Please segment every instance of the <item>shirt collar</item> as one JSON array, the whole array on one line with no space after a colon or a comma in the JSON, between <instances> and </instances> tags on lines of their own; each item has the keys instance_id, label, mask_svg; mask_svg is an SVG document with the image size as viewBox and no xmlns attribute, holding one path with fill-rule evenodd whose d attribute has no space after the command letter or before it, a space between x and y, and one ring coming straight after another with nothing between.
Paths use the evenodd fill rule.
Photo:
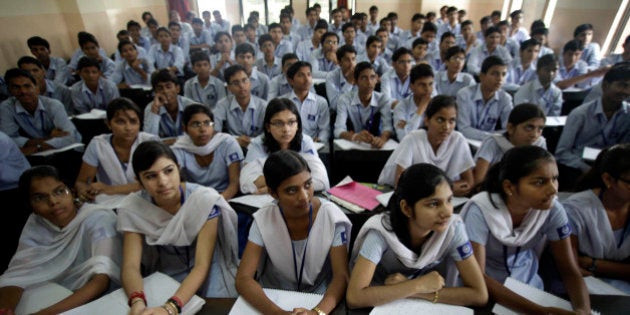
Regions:
<instances>
[{"instance_id":1,"label":"shirt collar","mask_svg":"<svg viewBox=\"0 0 630 315\"><path fill-rule=\"evenodd\" d=\"M473 96L473 100L476 101L480 100L480 101L484 102L483 96L481 90L481 84L478 84L477 87ZM498 94L499 91L495 91L495 92L491 99L487 101L489 102L493 100L498 100L499 97Z\"/></svg>"},{"instance_id":2,"label":"shirt collar","mask_svg":"<svg viewBox=\"0 0 630 315\"><path fill-rule=\"evenodd\" d=\"M363 108L365 108L364 107L358 96L358 90L357 93L352 93L352 95L353 95L351 104L354 106L359 106ZM375 93L373 91L369 106L379 107L378 106L378 104Z\"/></svg>"},{"instance_id":3,"label":"shirt collar","mask_svg":"<svg viewBox=\"0 0 630 315\"><path fill-rule=\"evenodd\" d=\"M230 106L230 111L235 111L237 110L242 112L241 107L237 102L235 97L231 97ZM250 109L254 111L258 110L258 105L254 100L255 96L251 94L250 99L250 100L247 107L247 110L251 110Z\"/></svg>"},{"instance_id":4,"label":"shirt collar","mask_svg":"<svg viewBox=\"0 0 630 315\"><path fill-rule=\"evenodd\" d=\"M18 98L15 98L16 110L16 114L25 114L30 115L30 114L17 99ZM46 110L43 104L41 97L38 96L38 104L35 111L35 115L36 115L38 111L42 111L46 112Z\"/></svg>"},{"instance_id":5,"label":"shirt collar","mask_svg":"<svg viewBox=\"0 0 630 315\"><path fill-rule=\"evenodd\" d=\"M184 108L181 96L178 95L176 99L177 99L178 107L178 111L180 114L183 113ZM162 106L161 105L159 114L161 115L166 114L168 113L166 107L167 106Z\"/></svg>"},{"instance_id":6,"label":"shirt collar","mask_svg":"<svg viewBox=\"0 0 630 315\"><path fill-rule=\"evenodd\" d=\"M91 90L87 87L84 81L81 81L81 91L83 92L87 92L91 94L93 94ZM101 78L100 77L98 83L97 88L97 92L101 91L103 90L101 82Z\"/></svg>"}]
</instances>

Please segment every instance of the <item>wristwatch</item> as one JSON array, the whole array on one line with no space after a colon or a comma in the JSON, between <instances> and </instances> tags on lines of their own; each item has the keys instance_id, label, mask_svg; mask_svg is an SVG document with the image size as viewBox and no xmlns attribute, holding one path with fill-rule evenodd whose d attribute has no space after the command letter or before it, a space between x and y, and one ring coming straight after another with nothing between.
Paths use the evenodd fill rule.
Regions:
<instances>
[{"instance_id":1,"label":"wristwatch","mask_svg":"<svg viewBox=\"0 0 630 315\"><path fill-rule=\"evenodd\" d=\"M324 312L316 306L317 307L315 307L311 310L314 311L319 315L326 315L326 313Z\"/></svg>"},{"instance_id":2,"label":"wristwatch","mask_svg":"<svg viewBox=\"0 0 630 315\"><path fill-rule=\"evenodd\" d=\"M597 263L596 265L597 259L593 258L592 259L591 265L586 269L591 273L596 271L597 269Z\"/></svg>"}]
</instances>

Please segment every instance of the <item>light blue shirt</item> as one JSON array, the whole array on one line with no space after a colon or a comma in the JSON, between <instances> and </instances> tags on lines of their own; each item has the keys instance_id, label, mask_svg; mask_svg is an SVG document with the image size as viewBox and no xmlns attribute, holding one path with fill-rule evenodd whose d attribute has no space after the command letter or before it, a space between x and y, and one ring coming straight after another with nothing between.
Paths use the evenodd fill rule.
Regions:
<instances>
[{"instance_id":1,"label":"light blue shirt","mask_svg":"<svg viewBox=\"0 0 630 315\"><path fill-rule=\"evenodd\" d=\"M50 57L50 63L48 68L46 72L46 79L52 80L59 84L65 84L70 74L66 61L64 59L57 57Z\"/></svg>"},{"instance_id":2,"label":"light blue shirt","mask_svg":"<svg viewBox=\"0 0 630 315\"><path fill-rule=\"evenodd\" d=\"M298 43L297 48L296 46L295 52L299 60L303 61L307 61L311 60L311 55L315 48L312 43L310 36L309 38Z\"/></svg>"},{"instance_id":3,"label":"light blue shirt","mask_svg":"<svg viewBox=\"0 0 630 315\"><path fill-rule=\"evenodd\" d=\"M288 82L284 74L281 74L271 79L270 83L269 96L268 94L269 100L270 100L282 95L292 92L292 88Z\"/></svg>"},{"instance_id":4,"label":"light blue shirt","mask_svg":"<svg viewBox=\"0 0 630 315\"><path fill-rule=\"evenodd\" d=\"M196 102L186 97L177 95L178 109L178 113L175 121L168 112L165 106L160 107L159 112L156 114L151 111L153 102L149 103L144 110L144 131L152 134L157 135L161 138L170 137L176 137L183 134L183 128L181 118L185 107Z\"/></svg>"},{"instance_id":5,"label":"light blue shirt","mask_svg":"<svg viewBox=\"0 0 630 315\"><path fill-rule=\"evenodd\" d=\"M190 41L188 37L183 34L181 34L178 40L174 45L175 45L180 48L181 48L184 56L185 63L189 63L190 61Z\"/></svg>"},{"instance_id":6,"label":"light blue shirt","mask_svg":"<svg viewBox=\"0 0 630 315\"><path fill-rule=\"evenodd\" d=\"M279 75L283 74L282 73L281 59L277 57L274 57L274 61L272 65L269 65L266 61L265 62L264 57L257 60L256 59L255 65L258 71L262 72L264 74L270 79L272 79Z\"/></svg>"},{"instance_id":7,"label":"light blue shirt","mask_svg":"<svg viewBox=\"0 0 630 315\"><path fill-rule=\"evenodd\" d=\"M502 47L506 48L509 52L512 58L519 58L520 47L520 43L518 41L514 40L511 38L507 38L505 43Z\"/></svg>"},{"instance_id":8,"label":"light blue shirt","mask_svg":"<svg viewBox=\"0 0 630 315\"><path fill-rule=\"evenodd\" d=\"M226 96L226 89L223 82L216 77L210 76L208 81L205 87L202 87L197 76L185 81L184 88L184 96L198 103L207 105L212 111L216 106L217 102Z\"/></svg>"},{"instance_id":9,"label":"light blue shirt","mask_svg":"<svg viewBox=\"0 0 630 315\"><path fill-rule=\"evenodd\" d=\"M46 79L46 91L44 94L44 96L60 101L64 106L67 114L70 115L74 114L74 111L72 97L70 89L64 84L59 84L53 81Z\"/></svg>"},{"instance_id":10,"label":"light blue shirt","mask_svg":"<svg viewBox=\"0 0 630 315\"><path fill-rule=\"evenodd\" d=\"M481 45L472 49L468 58L467 65L467 72L473 74L479 74L481 70L482 63L487 57L491 55L500 57L506 64L510 64L512 60L512 57L509 51L504 47L499 45L492 53L488 52L487 45Z\"/></svg>"},{"instance_id":11,"label":"light blue shirt","mask_svg":"<svg viewBox=\"0 0 630 315\"><path fill-rule=\"evenodd\" d=\"M511 34L510 38L518 43L522 43L524 41L529 39L531 37L530 36L526 28L522 27L519 27L517 31L512 36Z\"/></svg>"},{"instance_id":12,"label":"light blue shirt","mask_svg":"<svg viewBox=\"0 0 630 315\"><path fill-rule=\"evenodd\" d=\"M563 100L562 91L552 82L546 91L536 76L534 79L521 86L514 95L514 104L517 105L524 103L530 103L538 105L542 108L546 116L560 116L562 107Z\"/></svg>"},{"instance_id":13,"label":"light blue shirt","mask_svg":"<svg viewBox=\"0 0 630 315\"><path fill-rule=\"evenodd\" d=\"M137 44L133 44L136 49L137 53L137 59L148 59L148 55L147 50ZM115 53L114 57L114 61L116 65L116 67L117 65L125 60L121 55L118 49Z\"/></svg>"},{"instance_id":14,"label":"light blue shirt","mask_svg":"<svg viewBox=\"0 0 630 315\"><path fill-rule=\"evenodd\" d=\"M229 95L219 101L214 111L215 121L215 130L228 133L236 136L245 135L251 137L255 137L263 132L263 122L267 104L265 100L252 95L245 111L243 111L233 95Z\"/></svg>"},{"instance_id":15,"label":"light blue shirt","mask_svg":"<svg viewBox=\"0 0 630 315\"><path fill-rule=\"evenodd\" d=\"M339 138L342 132L347 132L347 120L349 119L352 124L355 133L359 133L363 130L369 130L375 127L374 124L379 124L379 134L374 136L379 136L384 132L388 131L393 133L391 110L391 105L392 101L386 94L382 94L378 92L373 92L368 106L364 106L359 99L358 92L350 92L343 95L339 98L336 121L335 120L334 131L335 138ZM380 121L375 120L375 115L380 113Z\"/></svg>"},{"instance_id":16,"label":"light blue shirt","mask_svg":"<svg viewBox=\"0 0 630 315\"><path fill-rule=\"evenodd\" d=\"M3 191L19 187L18 186L19 179L23 172L31 167L28 161L17 146L15 142L8 136L4 132L0 131L0 147L4 148L0 152L0 159L3 163L0 163L0 191Z\"/></svg>"},{"instance_id":17,"label":"light blue shirt","mask_svg":"<svg viewBox=\"0 0 630 315\"><path fill-rule=\"evenodd\" d=\"M263 143L264 135L260 134L262 135L258 136L251 141L247 148L247 153L244 161L242 162L245 164L255 161L262 158L267 158L270 154L267 149ZM299 153L303 153L312 155L318 157L317 150L311 137L305 134L303 134Z\"/></svg>"},{"instance_id":18,"label":"light blue shirt","mask_svg":"<svg viewBox=\"0 0 630 315\"><path fill-rule=\"evenodd\" d=\"M155 70L153 63L148 61L144 59L141 60L140 68L146 73L147 77L146 79L143 79L141 75L134 69L129 65L127 61L123 59L123 60L116 65L116 68L111 78L114 83L118 84L122 82L126 83L128 85L150 85L150 79L151 75Z\"/></svg>"},{"instance_id":19,"label":"light blue shirt","mask_svg":"<svg viewBox=\"0 0 630 315\"><path fill-rule=\"evenodd\" d=\"M379 77L386 73L387 72L393 68L389 65L389 64L385 58L380 55L375 58L374 62L370 61L366 51L364 51L364 52L357 56L357 63L366 61L371 63Z\"/></svg>"},{"instance_id":20,"label":"light blue shirt","mask_svg":"<svg viewBox=\"0 0 630 315\"><path fill-rule=\"evenodd\" d=\"M447 32L450 32L457 36L461 34L461 24L457 23L454 27L452 26L448 23L444 23L440 25L439 25L437 34L436 39L438 41L440 40L442 35Z\"/></svg>"},{"instance_id":21,"label":"light blue shirt","mask_svg":"<svg viewBox=\"0 0 630 315\"><path fill-rule=\"evenodd\" d=\"M321 48L314 50L309 61L312 67L312 74L313 78L325 78L328 73L338 68L339 66L333 62L327 59L323 54Z\"/></svg>"},{"instance_id":22,"label":"light blue shirt","mask_svg":"<svg viewBox=\"0 0 630 315\"><path fill-rule=\"evenodd\" d=\"M312 37L316 24L312 26L311 26L308 21L306 24L299 27L297 32L303 41L310 41ZM300 60L304 60L301 57Z\"/></svg>"},{"instance_id":23,"label":"light blue shirt","mask_svg":"<svg viewBox=\"0 0 630 315\"><path fill-rule=\"evenodd\" d=\"M303 133L315 139L316 137L321 142L328 142L330 135L330 115L327 101L322 97L310 91L302 103L293 90L289 93L282 96L288 98L295 103L299 110L302 122Z\"/></svg>"},{"instance_id":24,"label":"light blue shirt","mask_svg":"<svg viewBox=\"0 0 630 315\"><path fill-rule=\"evenodd\" d=\"M81 48L77 48L73 53L71 57L69 64L68 62L69 71L73 71L77 69L77 65L80 58L84 56L85 56ZM102 47L99 47L99 55L104 59L108 59L109 57L106 52ZM100 70L103 71L103 69Z\"/></svg>"},{"instance_id":25,"label":"light blue shirt","mask_svg":"<svg viewBox=\"0 0 630 315\"><path fill-rule=\"evenodd\" d=\"M487 161L491 165L497 163L501 160L506 151L505 149L501 147L495 138L495 136L487 136L482 142L474 157L475 163L480 159ZM546 150L547 148L546 143L546 139L542 136L536 141L532 145L538 146ZM501 135L504 137L506 135ZM513 147L511 145L510 149Z\"/></svg>"},{"instance_id":26,"label":"light blue shirt","mask_svg":"<svg viewBox=\"0 0 630 315\"><path fill-rule=\"evenodd\" d=\"M435 73L435 89L437 94L442 95L446 95L450 96L455 97L458 91L466 87L471 86L476 84L474 77L467 73L459 72L453 82L450 82L446 70L442 70Z\"/></svg>"},{"instance_id":27,"label":"light blue shirt","mask_svg":"<svg viewBox=\"0 0 630 315\"><path fill-rule=\"evenodd\" d=\"M394 109L393 112L393 122L395 129L397 138L399 142L410 132L418 129L424 125L424 113L420 115L416 114L417 106L414 101L414 95L409 95L408 97L400 101ZM405 126L401 128L397 126L401 121L405 121Z\"/></svg>"},{"instance_id":28,"label":"light blue shirt","mask_svg":"<svg viewBox=\"0 0 630 315\"><path fill-rule=\"evenodd\" d=\"M218 53L211 56L210 57L210 61L212 69L216 68L217 65L221 59L221 53ZM225 62L221 68L219 72L218 78L222 80L223 81L225 81L223 75L224 70L236 63L234 63L230 64L229 62ZM235 60L234 51L232 50L230 54L230 60L234 61Z\"/></svg>"},{"instance_id":29,"label":"light blue shirt","mask_svg":"<svg viewBox=\"0 0 630 315\"><path fill-rule=\"evenodd\" d=\"M523 67L521 62L519 58L515 59L509 64L505 83L502 88L508 91L515 91L521 86L533 80L537 79L536 68L535 61L532 61L529 66L525 70Z\"/></svg>"},{"instance_id":30,"label":"light blue shirt","mask_svg":"<svg viewBox=\"0 0 630 315\"><path fill-rule=\"evenodd\" d=\"M118 89L114 82L105 78L101 77L98 82L97 92L93 92L87 87L83 81L80 81L76 83L70 88L75 111L78 113L86 113L94 109L106 110L107 104L116 98L120 97Z\"/></svg>"},{"instance_id":31,"label":"light blue shirt","mask_svg":"<svg viewBox=\"0 0 630 315\"><path fill-rule=\"evenodd\" d=\"M193 30L193 32L189 34L188 38L190 45L199 45L206 44L211 46L214 45L214 41L210 32L204 29L203 28L198 36Z\"/></svg>"},{"instance_id":32,"label":"light blue shirt","mask_svg":"<svg viewBox=\"0 0 630 315\"><path fill-rule=\"evenodd\" d=\"M513 106L512 103L512 97L506 92L502 90L496 91L492 97L485 103L480 89L481 85L478 84L461 89L457 94L456 100L458 105L457 126L459 130L467 139L482 140L496 130L497 123L500 122L500 128L505 129L507 125L508 118Z\"/></svg>"},{"instance_id":33,"label":"light blue shirt","mask_svg":"<svg viewBox=\"0 0 630 315\"><path fill-rule=\"evenodd\" d=\"M578 60L574 66L569 70L565 68L564 62L560 61L559 64L559 68L557 72L556 77L554 80L555 83L564 80L579 76L585 74L589 71L588 66L586 62L582 60ZM591 79L587 79L575 85L575 87L583 89L588 88L591 84Z\"/></svg>"},{"instance_id":34,"label":"light blue shirt","mask_svg":"<svg viewBox=\"0 0 630 315\"><path fill-rule=\"evenodd\" d=\"M250 89L252 96L256 96L264 100L268 100L269 88L269 78L263 73L255 69L252 69L252 72L249 78L251 83L251 89Z\"/></svg>"},{"instance_id":35,"label":"light blue shirt","mask_svg":"<svg viewBox=\"0 0 630 315\"><path fill-rule=\"evenodd\" d=\"M410 77L408 76L404 82L401 82L395 70L392 69L384 74L381 78L381 93L386 95L391 98L397 100L401 100L406 98L410 95L413 95L409 87L410 83Z\"/></svg>"},{"instance_id":36,"label":"light blue shirt","mask_svg":"<svg viewBox=\"0 0 630 315\"><path fill-rule=\"evenodd\" d=\"M599 44L595 42L592 42L587 45L585 45L580 59L584 61L588 64L588 69L595 69L600 66L601 54L601 49Z\"/></svg>"},{"instance_id":37,"label":"light blue shirt","mask_svg":"<svg viewBox=\"0 0 630 315\"><path fill-rule=\"evenodd\" d=\"M185 59L184 54L182 49L176 45L170 44L168 50L164 51L161 46L161 44L154 44L149 51L149 57L154 63L157 70L168 68L173 66L176 67L179 75L183 75L183 68L185 63Z\"/></svg>"},{"instance_id":38,"label":"light blue shirt","mask_svg":"<svg viewBox=\"0 0 630 315\"><path fill-rule=\"evenodd\" d=\"M348 92L352 91L356 91L356 85L347 82L341 71L341 68L337 68L326 75L326 96L329 101L330 111L337 111L337 103L340 96Z\"/></svg>"},{"instance_id":39,"label":"light blue shirt","mask_svg":"<svg viewBox=\"0 0 630 315\"><path fill-rule=\"evenodd\" d=\"M294 51L294 47L293 43L289 40L283 39L282 38L280 42L276 47L274 53L275 56L281 60L284 55L288 53L293 53Z\"/></svg>"}]
</instances>

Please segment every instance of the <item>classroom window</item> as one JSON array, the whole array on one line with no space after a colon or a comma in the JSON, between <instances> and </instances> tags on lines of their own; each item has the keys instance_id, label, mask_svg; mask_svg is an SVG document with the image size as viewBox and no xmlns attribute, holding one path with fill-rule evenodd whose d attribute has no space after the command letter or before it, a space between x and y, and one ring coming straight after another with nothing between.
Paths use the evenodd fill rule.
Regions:
<instances>
[{"instance_id":1,"label":"classroom window","mask_svg":"<svg viewBox=\"0 0 630 315\"><path fill-rule=\"evenodd\" d=\"M213 12L214 10L218 10L223 18L228 18L225 5L225 1L216 1L202 0L198 0L197 2L197 6L199 10L198 15L200 17L202 16L201 12L206 11ZM212 21L214 21L214 18L212 17Z\"/></svg>"},{"instance_id":2,"label":"classroom window","mask_svg":"<svg viewBox=\"0 0 630 315\"><path fill-rule=\"evenodd\" d=\"M291 0L266 0L262 1L258 0L241 0L243 11L243 18L245 22L250 12L254 11L258 11L260 14L260 18L259 23L267 25L274 22L279 22L280 11L286 6L291 4Z\"/></svg>"},{"instance_id":3,"label":"classroom window","mask_svg":"<svg viewBox=\"0 0 630 315\"><path fill-rule=\"evenodd\" d=\"M336 0L332 1L326 0L307 0L307 6L310 7L317 3L321 6L321 9L320 18L330 22L330 11L332 11L331 7L332 8L336 7L337 2Z\"/></svg>"}]
</instances>

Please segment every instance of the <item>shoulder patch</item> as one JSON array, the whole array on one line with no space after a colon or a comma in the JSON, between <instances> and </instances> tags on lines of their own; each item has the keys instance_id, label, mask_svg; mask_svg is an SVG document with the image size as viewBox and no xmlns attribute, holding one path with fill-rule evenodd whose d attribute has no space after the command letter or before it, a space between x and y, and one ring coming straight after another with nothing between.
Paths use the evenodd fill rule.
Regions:
<instances>
[{"instance_id":1,"label":"shoulder patch","mask_svg":"<svg viewBox=\"0 0 630 315\"><path fill-rule=\"evenodd\" d=\"M467 241L466 243L456 248L461 259L463 259L467 258L473 254L473 250L470 241Z\"/></svg>"}]
</instances>

